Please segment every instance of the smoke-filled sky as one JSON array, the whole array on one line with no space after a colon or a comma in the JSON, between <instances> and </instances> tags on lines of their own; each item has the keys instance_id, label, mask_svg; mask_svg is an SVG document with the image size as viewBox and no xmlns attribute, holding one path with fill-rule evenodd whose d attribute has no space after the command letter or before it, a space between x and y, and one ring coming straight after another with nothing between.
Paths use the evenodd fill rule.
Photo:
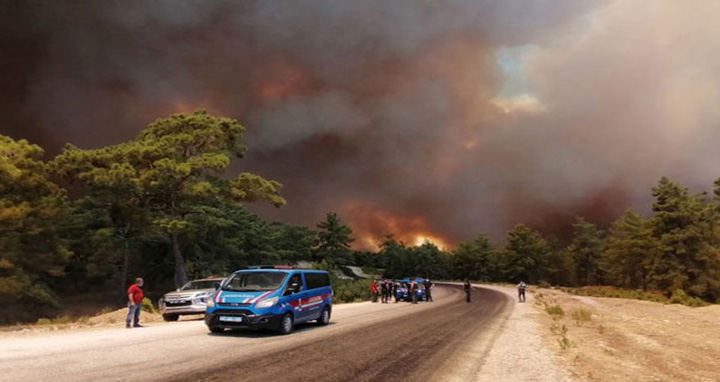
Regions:
<instances>
[{"instance_id":1,"label":"smoke-filled sky","mask_svg":"<svg viewBox=\"0 0 720 382\"><path fill-rule=\"evenodd\" d=\"M620 215L626 207L648 208L651 188L663 174L699 190L707 189L720 174L720 31L718 0L649 0L639 1L491 0L399 1L336 0L290 1L0 1L0 133L33 141L55 153L67 141L88 149L129 139L154 119L199 108L238 119L247 129L248 157L236 168L281 181L289 204L284 208L252 207L267 219L314 226L329 211L336 211L354 229L358 247L371 247L387 232L411 244L426 237L445 247L485 232L498 239L516 223L525 222L550 233L563 233L577 214L602 224Z\"/></svg>"}]
</instances>

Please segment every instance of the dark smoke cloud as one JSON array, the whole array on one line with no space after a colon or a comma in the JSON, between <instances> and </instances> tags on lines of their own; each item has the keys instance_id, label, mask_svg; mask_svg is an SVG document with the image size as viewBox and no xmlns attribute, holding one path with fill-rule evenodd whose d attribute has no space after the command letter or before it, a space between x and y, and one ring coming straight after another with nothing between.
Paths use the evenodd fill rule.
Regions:
<instances>
[{"instance_id":1,"label":"dark smoke cloud","mask_svg":"<svg viewBox=\"0 0 720 382\"><path fill-rule=\"evenodd\" d=\"M717 6L709 2L694 7L667 0L652 2L643 13L628 2L495 0L413 1L330 0L326 1L165 1L3 2L0 83L3 117L2 133L31 139L55 151L66 141L89 149L131 138L150 121L174 112L205 108L214 113L238 118L247 128L249 156L240 167L283 182L289 205L279 210L254 206L264 217L312 226L333 209L354 227L364 245L390 231L411 243L419 234L452 244L483 232L499 237L516 222L528 222L551 233L563 233L576 215L607 223L626 207L647 204L650 188L660 175L671 175L693 186L707 187L718 174L718 84L714 77L720 61L714 32ZM519 67L509 79L498 61L499 51L530 47L511 63ZM514 94L507 94L507 84L512 82Z\"/></svg>"}]
</instances>

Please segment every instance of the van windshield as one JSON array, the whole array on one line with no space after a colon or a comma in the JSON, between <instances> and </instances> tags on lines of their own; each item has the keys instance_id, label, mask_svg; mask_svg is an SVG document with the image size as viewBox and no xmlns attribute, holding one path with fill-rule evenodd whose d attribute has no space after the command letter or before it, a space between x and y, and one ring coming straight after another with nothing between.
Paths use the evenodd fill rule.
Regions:
<instances>
[{"instance_id":1,"label":"van windshield","mask_svg":"<svg viewBox=\"0 0 720 382\"><path fill-rule=\"evenodd\" d=\"M223 290L232 291L269 291L279 289L287 275L287 272L240 272L232 275L223 288Z\"/></svg>"}]
</instances>

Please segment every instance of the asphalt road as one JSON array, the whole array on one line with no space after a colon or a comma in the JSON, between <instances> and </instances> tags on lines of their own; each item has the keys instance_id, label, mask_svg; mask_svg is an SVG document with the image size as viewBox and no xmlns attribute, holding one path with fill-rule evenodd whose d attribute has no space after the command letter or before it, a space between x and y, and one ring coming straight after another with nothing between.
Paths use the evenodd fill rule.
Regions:
<instances>
[{"instance_id":1,"label":"asphalt road","mask_svg":"<svg viewBox=\"0 0 720 382\"><path fill-rule=\"evenodd\" d=\"M0 339L0 380L21 381L146 380L189 381L205 380L214 381L242 380L247 381L334 381L401 380L413 381L466 380L476 373L493 340L503 326L498 324L507 315L513 302L503 293L485 289L475 289L471 304L464 303L464 293L456 286L441 286L436 289L434 303L400 304L361 303L335 306L331 324L323 328L312 324L298 326L295 332L287 336L277 336L269 333L242 331L213 335L208 332L201 320L163 324L139 329L99 329L49 335Z\"/></svg>"}]
</instances>

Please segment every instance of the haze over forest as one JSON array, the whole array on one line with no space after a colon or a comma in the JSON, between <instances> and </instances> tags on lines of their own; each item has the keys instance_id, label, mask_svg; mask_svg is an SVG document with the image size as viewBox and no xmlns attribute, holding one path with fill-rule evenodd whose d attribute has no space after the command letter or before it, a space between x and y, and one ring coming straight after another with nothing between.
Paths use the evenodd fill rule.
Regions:
<instances>
[{"instance_id":1,"label":"haze over forest","mask_svg":"<svg viewBox=\"0 0 720 382\"><path fill-rule=\"evenodd\" d=\"M245 143L250 150L241 168L281 182L288 204L282 208L252 206L263 218L312 226L334 210L353 228L357 246L374 247L387 232L411 244L424 237L448 246L483 232L500 239L514 224L524 222L551 234L567 234L576 215L602 225L620 216L627 206L646 212L654 184L664 175L700 191L708 188L719 175L720 70L719 1L682 2L670 0L640 1L396 1L330 0L326 1L232 1L194 2L160 1L3 2L0 84L0 133L39 144L54 156L67 141L83 148L96 148L130 139L153 120L175 113L207 108L213 114L235 118L247 128Z\"/></svg>"}]
</instances>

